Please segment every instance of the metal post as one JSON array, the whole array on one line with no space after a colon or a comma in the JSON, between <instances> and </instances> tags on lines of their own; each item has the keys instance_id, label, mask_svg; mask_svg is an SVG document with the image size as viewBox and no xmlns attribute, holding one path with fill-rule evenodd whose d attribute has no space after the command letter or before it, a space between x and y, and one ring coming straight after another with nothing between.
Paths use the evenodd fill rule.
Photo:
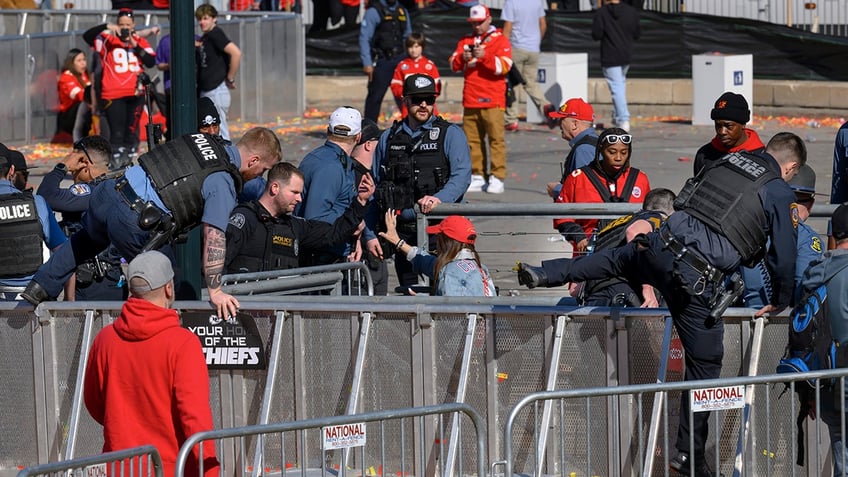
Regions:
<instances>
[{"instance_id":1,"label":"metal post","mask_svg":"<svg viewBox=\"0 0 848 477\"><path fill-rule=\"evenodd\" d=\"M259 424L267 424L269 419L271 405L275 391L275 385L277 372L282 354L282 335L286 316L286 312L282 311L275 311L275 323L269 360L264 391L261 406L259 417ZM258 477L263 466L262 458L265 450L258 444L255 451L252 477Z\"/></svg>"},{"instance_id":2,"label":"metal post","mask_svg":"<svg viewBox=\"0 0 848 477\"><path fill-rule=\"evenodd\" d=\"M170 4L172 60L171 64L172 84L172 103L170 107L172 129L172 138L196 131L196 87L193 2L183 1L175 1ZM200 274L201 268L201 231L196 228L189 233L187 242L176 247L177 265L181 279L178 288L178 299L199 299L201 295L202 282Z\"/></svg>"},{"instance_id":3,"label":"metal post","mask_svg":"<svg viewBox=\"0 0 848 477\"><path fill-rule=\"evenodd\" d=\"M476 331L477 314L472 313L467 315L468 320L466 329L465 342L456 396L456 403L464 403L465 396L467 388L467 382ZM459 413L454 413L451 428L451 435L448 450L448 455L445 463L445 471L444 475L447 477L453 477L457 450L461 436L459 434L459 423L460 417Z\"/></svg>"},{"instance_id":4,"label":"metal post","mask_svg":"<svg viewBox=\"0 0 848 477\"><path fill-rule=\"evenodd\" d=\"M564 330L570 318L565 315L558 315L556 318L556 324L550 357L548 361L548 375L545 390L550 391L555 390L558 374ZM553 401L547 399L543 405L542 419L540 425L540 431L536 453L536 477L540 477L542 473L549 430L549 426L552 410ZM560 432L564 432L561 428Z\"/></svg>"},{"instance_id":5,"label":"metal post","mask_svg":"<svg viewBox=\"0 0 848 477\"><path fill-rule=\"evenodd\" d=\"M748 385L745 394L745 404L737 442L736 455L734 466L734 477L741 477L743 465L743 455L746 454L751 415L751 410L754 403L755 391L756 387L753 385ZM752 342L748 376L753 376L757 375L758 366L766 317L754 317L755 327Z\"/></svg>"},{"instance_id":6,"label":"metal post","mask_svg":"<svg viewBox=\"0 0 848 477\"><path fill-rule=\"evenodd\" d=\"M357 353L354 365L350 394L346 414L351 415L356 414L358 405L358 401L362 384L362 377L366 356L371 319L371 313L367 312L360 313L361 319L358 340ZM350 452L350 448L344 448L342 451L341 469L345 469L348 463Z\"/></svg>"},{"instance_id":7,"label":"metal post","mask_svg":"<svg viewBox=\"0 0 848 477\"><path fill-rule=\"evenodd\" d=\"M83 382L91 343L93 334L94 318L94 310L86 310L85 317L83 324L83 334L80 345L79 360L77 364L77 372L75 388L71 408L68 425L68 436L65 453L63 459L74 459L76 439L77 437L80 418L82 411Z\"/></svg>"},{"instance_id":8,"label":"metal post","mask_svg":"<svg viewBox=\"0 0 848 477\"><path fill-rule=\"evenodd\" d=\"M654 402L648 438L645 448L644 462L642 476L649 477L653 474L654 449L656 448L660 423L660 418L662 414L663 402L665 398L665 392L657 392L654 396ZM661 383L665 382L667 371L667 366L670 350L673 322L672 318L669 316L665 318L665 324L663 338L662 349L656 383Z\"/></svg>"}]
</instances>

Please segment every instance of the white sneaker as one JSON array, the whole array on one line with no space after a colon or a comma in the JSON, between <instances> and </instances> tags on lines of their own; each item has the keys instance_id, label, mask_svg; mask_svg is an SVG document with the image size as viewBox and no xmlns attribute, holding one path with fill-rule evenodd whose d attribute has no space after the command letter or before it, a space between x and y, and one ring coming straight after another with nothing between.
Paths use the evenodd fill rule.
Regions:
<instances>
[{"instance_id":1,"label":"white sneaker","mask_svg":"<svg viewBox=\"0 0 848 477\"><path fill-rule=\"evenodd\" d=\"M490 176L488 184L484 192L495 194L500 194L504 192L504 184L501 180L494 176Z\"/></svg>"},{"instance_id":2,"label":"white sneaker","mask_svg":"<svg viewBox=\"0 0 848 477\"><path fill-rule=\"evenodd\" d=\"M481 192L486 182L483 176L479 175L472 175L470 184L468 187L467 192Z\"/></svg>"},{"instance_id":3,"label":"white sneaker","mask_svg":"<svg viewBox=\"0 0 848 477\"><path fill-rule=\"evenodd\" d=\"M628 132L630 132L630 122L628 121L622 121L620 125L618 126L622 129Z\"/></svg>"}]
</instances>

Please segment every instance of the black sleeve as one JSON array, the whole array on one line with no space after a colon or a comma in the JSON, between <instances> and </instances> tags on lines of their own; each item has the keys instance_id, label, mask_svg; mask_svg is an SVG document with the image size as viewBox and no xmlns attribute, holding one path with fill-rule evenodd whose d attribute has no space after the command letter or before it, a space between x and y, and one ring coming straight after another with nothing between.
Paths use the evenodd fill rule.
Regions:
<instances>
[{"instance_id":1,"label":"black sleeve","mask_svg":"<svg viewBox=\"0 0 848 477\"><path fill-rule=\"evenodd\" d=\"M250 235L250 230L255 219L255 215L251 210L241 206L237 206L230 215L231 220L229 222L225 233L226 239L225 273L234 273L229 270L230 266L234 259L240 255L243 245L246 241L246 237ZM240 226L233 225L239 221L237 221L232 218L240 214L245 218Z\"/></svg>"},{"instance_id":2,"label":"black sleeve","mask_svg":"<svg viewBox=\"0 0 848 477\"><path fill-rule=\"evenodd\" d=\"M107 24L103 23L95 26L87 30L83 35L83 39L88 45L93 47L95 42L96 38L99 34L101 32L107 28Z\"/></svg>"},{"instance_id":3,"label":"black sleeve","mask_svg":"<svg viewBox=\"0 0 848 477\"><path fill-rule=\"evenodd\" d=\"M155 56L150 54L140 46L138 44L134 49L135 54L141 61L144 66L148 68L152 68L155 64Z\"/></svg>"},{"instance_id":4,"label":"black sleeve","mask_svg":"<svg viewBox=\"0 0 848 477\"><path fill-rule=\"evenodd\" d=\"M317 249L342 243L349 239L365 216L368 207L360 204L358 200L354 200L349 208L332 224L318 220L309 220L293 218L292 227L301 244L304 249Z\"/></svg>"},{"instance_id":5,"label":"black sleeve","mask_svg":"<svg viewBox=\"0 0 848 477\"><path fill-rule=\"evenodd\" d=\"M563 237L567 240L576 243L588 238L582 226L579 225L575 222L566 222L559 225L558 230Z\"/></svg>"}]
</instances>

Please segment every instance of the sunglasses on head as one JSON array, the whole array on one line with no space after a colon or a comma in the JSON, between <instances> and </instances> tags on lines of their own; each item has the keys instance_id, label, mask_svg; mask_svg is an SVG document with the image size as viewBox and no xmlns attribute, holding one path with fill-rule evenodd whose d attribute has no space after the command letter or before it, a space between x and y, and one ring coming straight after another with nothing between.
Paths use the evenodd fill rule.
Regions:
<instances>
[{"instance_id":1,"label":"sunglasses on head","mask_svg":"<svg viewBox=\"0 0 848 477\"><path fill-rule=\"evenodd\" d=\"M421 102L425 102L428 105L433 105L436 100L436 95L427 95L425 96L413 96L409 98L410 103L414 105L420 105Z\"/></svg>"},{"instance_id":2,"label":"sunglasses on head","mask_svg":"<svg viewBox=\"0 0 848 477\"><path fill-rule=\"evenodd\" d=\"M123 9L118 12L117 18L118 17L119 18L124 16L132 18L133 16L133 10Z\"/></svg>"},{"instance_id":3,"label":"sunglasses on head","mask_svg":"<svg viewBox=\"0 0 848 477\"><path fill-rule=\"evenodd\" d=\"M86 157L89 163L93 163L93 161L92 161L85 145L85 138L81 138L73 144L73 149L82 151Z\"/></svg>"},{"instance_id":4,"label":"sunglasses on head","mask_svg":"<svg viewBox=\"0 0 848 477\"><path fill-rule=\"evenodd\" d=\"M628 134L611 134L604 137L604 141L608 144L614 144L620 142L623 144L630 144L632 139L632 135Z\"/></svg>"}]
</instances>

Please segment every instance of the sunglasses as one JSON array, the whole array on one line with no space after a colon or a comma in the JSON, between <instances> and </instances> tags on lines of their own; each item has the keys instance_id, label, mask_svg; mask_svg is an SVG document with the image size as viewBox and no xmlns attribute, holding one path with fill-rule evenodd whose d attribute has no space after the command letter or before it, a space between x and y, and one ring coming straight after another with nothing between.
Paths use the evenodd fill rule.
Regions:
<instances>
[{"instance_id":1,"label":"sunglasses","mask_svg":"<svg viewBox=\"0 0 848 477\"><path fill-rule=\"evenodd\" d=\"M410 104L415 105L419 105L423 102L425 102L427 106L432 105L436 102L436 95L429 95L425 96L414 96L409 98Z\"/></svg>"},{"instance_id":2,"label":"sunglasses","mask_svg":"<svg viewBox=\"0 0 848 477\"><path fill-rule=\"evenodd\" d=\"M632 135L628 134L611 134L604 137L604 141L608 144L614 144L620 142L623 144L630 144L632 139Z\"/></svg>"},{"instance_id":3,"label":"sunglasses","mask_svg":"<svg viewBox=\"0 0 848 477\"><path fill-rule=\"evenodd\" d=\"M16 171L16 174L21 174L25 180L28 180L30 174L28 170L23 170L25 171Z\"/></svg>"},{"instance_id":4,"label":"sunglasses","mask_svg":"<svg viewBox=\"0 0 848 477\"><path fill-rule=\"evenodd\" d=\"M121 10L120 10L117 16L118 18L126 16L132 18L133 16L133 10L123 9Z\"/></svg>"},{"instance_id":5,"label":"sunglasses","mask_svg":"<svg viewBox=\"0 0 848 477\"><path fill-rule=\"evenodd\" d=\"M93 162L90 157L86 147L85 144L85 138L82 138L73 144L73 149L82 151L85 155L89 163L93 164Z\"/></svg>"}]
</instances>

